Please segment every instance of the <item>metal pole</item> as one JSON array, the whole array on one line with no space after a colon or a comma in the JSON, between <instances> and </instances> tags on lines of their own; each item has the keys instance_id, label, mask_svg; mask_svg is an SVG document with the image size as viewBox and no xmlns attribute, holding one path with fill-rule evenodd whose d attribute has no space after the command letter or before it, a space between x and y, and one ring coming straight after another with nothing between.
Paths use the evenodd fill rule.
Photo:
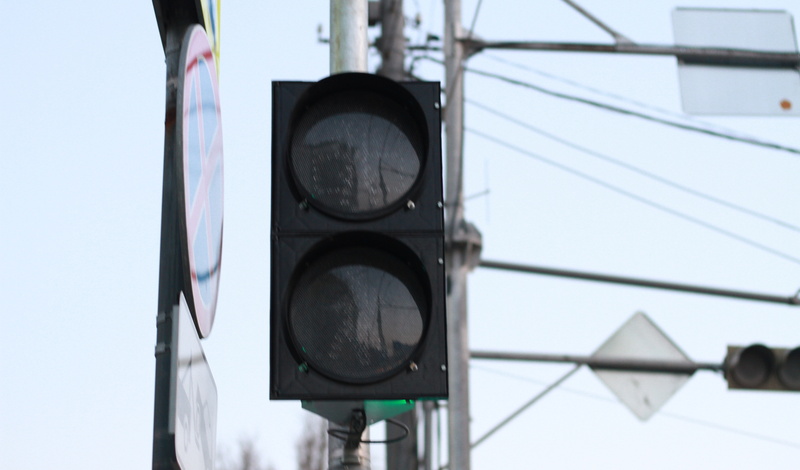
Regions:
<instances>
[{"instance_id":1,"label":"metal pole","mask_svg":"<svg viewBox=\"0 0 800 470\"><path fill-rule=\"evenodd\" d=\"M367 37L368 17L368 0L330 0L330 74L350 72L367 72L367 63L368 41ZM351 433L347 440L343 440L331 434L328 441L329 470L370 470L370 461L369 445L359 441L368 441L369 430L364 422L356 426L355 419L349 426L342 426L329 420L329 431ZM356 434L352 434L355 428L360 430Z\"/></svg>"},{"instance_id":2,"label":"metal pole","mask_svg":"<svg viewBox=\"0 0 800 470\"><path fill-rule=\"evenodd\" d=\"M432 401L423 401L424 419L424 470L433 470L433 410L436 403Z\"/></svg>"},{"instance_id":3,"label":"metal pole","mask_svg":"<svg viewBox=\"0 0 800 470\"><path fill-rule=\"evenodd\" d=\"M182 41L187 25L175 23L169 27L165 34L166 80L166 102L161 226L156 348L155 355L156 366L154 408L154 430L152 464L153 469L161 469L172 468L170 462L174 454L174 443L169 432L170 400L170 352L166 345L170 344L173 333L173 314L176 309L183 282L180 258L180 246L178 220L179 209L177 179L176 173L178 168L176 161L179 157L176 148L176 135L179 131L176 127L177 88L180 65L180 56Z\"/></svg>"},{"instance_id":4,"label":"metal pole","mask_svg":"<svg viewBox=\"0 0 800 470\"><path fill-rule=\"evenodd\" d=\"M417 404L414 408L393 418L393 420L403 424L408 428L407 434L405 438L397 442L386 445L386 470L418 470L419 464L417 437L418 420L417 419ZM391 440L401 437L405 431L395 425L386 424L386 439Z\"/></svg>"},{"instance_id":5,"label":"metal pole","mask_svg":"<svg viewBox=\"0 0 800 470\"><path fill-rule=\"evenodd\" d=\"M465 59L463 44L458 40L462 37L461 0L445 0L445 82L446 104L444 113L447 163L446 168L446 264L449 288L447 303L449 405L448 410L448 445L450 468L456 470L470 470L470 460L469 376L468 372L469 354L467 328L466 284L468 271L473 267L470 256L476 244L481 245L476 231L463 220L462 148L463 144L463 63Z\"/></svg>"},{"instance_id":6,"label":"metal pole","mask_svg":"<svg viewBox=\"0 0 800 470\"><path fill-rule=\"evenodd\" d=\"M669 290L750 300L777 303L800 307L800 298L797 294L788 297L734 290L675 283L603 274L519 264L487 260L481 260L479 266L489 268L562 277L643 287Z\"/></svg>"},{"instance_id":7,"label":"metal pole","mask_svg":"<svg viewBox=\"0 0 800 470\"><path fill-rule=\"evenodd\" d=\"M573 363L579 365L586 365L593 369L661 373L692 374L698 370L707 370L719 372L724 370L724 363L713 363L683 362L677 361L613 357L601 357L566 355L497 352L489 351L472 351L470 356L474 359L503 360L545 362L552 362Z\"/></svg>"},{"instance_id":8,"label":"metal pole","mask_svg":"<svg viewBox=\"0 0 800 470\"><path fill-rule=\"evenodd\" d=\"M367 62L368 40L367 36L368 18L368 7L367 0L331 0L330 5L330 70L331 74L350 72L367 72Z\"/></svg>"},{"instance_id":9,"label":"metal pole","mask_svg":"<svg viewBox=\"0 0 800 470\"><path fill-rule=\"evenodd\" d=\"M359 438L344 440L330 435L328 442L328 470L370 470L371 464L369 446L358 442ZM339 432L342 436L352 431L351 426L342 426L329 420L328 425L329 431ZM367 426L360 435L360 440L365 441L369 440L369 429Z\"/></svg>"},{"instance_id":10,"label":"metal pole","mask_svg":"<svg viewBox=\"0 0 800 470\"><path fill-rule=\"evenodd\" d=\"M450 223L450 232L463 218L462 166L463 128L463 74L464 48L460 40L462 35L461 18L461 0L446 0L445 5L445 85L446 103L444 111L444 115L446 142L446 189L447 219Z\"/></svg>"},{"instance_id":11,"label":"metal pole","mask_svg":"<svg viewBox=\"0 0 800 470\"><path fill-rule=\"evenodd\" d=\"M474 53L487 49L574 52L615 53L650 55L669 55L686 62L725 65L734 65L760 67L793 68L800 66L800 54L792 53L720 48L667 45L655 45L622 43L612 44L540 42L532 41L488 41L472 38L464 38L462 42L470 53Z\"/></svg>"}]
</instances>

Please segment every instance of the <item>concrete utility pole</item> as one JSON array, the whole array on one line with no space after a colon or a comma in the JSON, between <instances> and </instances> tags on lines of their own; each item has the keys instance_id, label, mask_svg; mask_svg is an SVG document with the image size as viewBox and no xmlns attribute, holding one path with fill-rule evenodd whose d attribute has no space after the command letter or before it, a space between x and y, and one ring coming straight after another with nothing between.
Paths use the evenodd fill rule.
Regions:
<instances>
[{"instance_id":1,"label":"concrete utility pole","mask_svg":"<svg viewBox=\"0 0 800 470\"><path fill-rule=\"evenodd\" d=\"M367 35L368 19L368 0L330 0L330 74L350 72L367 72L367 63L368 41ZM369 429L366 423L366 418L360 419L355 410L350 424L345 427L329 420L328 461L328 470L371 470L369 446L362 442L369 440ZM348 437L343 441L342 436Z\"/></svg>"},{"instance_id":2,"label":"concrete utility pole","mask_svg":"<svg viewBox=\"0 0 800 470\"><path fill-rule=\"evenodd\" d=\"M379 0L379 20L381 27L381 35L377 42L382 61L376 73L396 81L402 81L406 79L406 72L404 67L405 49L403 0ZM418 449L417 442L418 426L416 409L401 414L394 418L408 427L408 436L399 442L387 445L386 454L386 470L418 470ZM397 426L386 425L386 435L389 440L399 437L401 433Z\"/></svg>"},{"instance_id":3,"label":"concrete utility pole","mask_svg":"<svg viewBox=\"0 0 800 470\"><path fill-rule=\"evenodd\" d=\"M463 63L466 58L462 42L461 9L461 0L445 0L445 84L446 104L444 112L447 163L446 168L446 262L449 289L447 303L449 398L448 408L449 466L450 470L470 470L470 460L469 373L469 352L467 328L467 274L478 264L481 242L480 234L475 227L464 220L463 213Z\"/></svg>"},{"instance_id":4,"label":"concrete utility pole","mask_svg":"<svg viewBox=\"0 0 800 470\"><path fill-rule=\"evenodd\" d=\"M378 47L381 53L382 61L377 74L399 81L406 79L406 72L404 67L405 51L406 44L404 34L404 23L403 0L380 0L380 12L381 36L378 41Z\"/></svg>"}]
</instances>

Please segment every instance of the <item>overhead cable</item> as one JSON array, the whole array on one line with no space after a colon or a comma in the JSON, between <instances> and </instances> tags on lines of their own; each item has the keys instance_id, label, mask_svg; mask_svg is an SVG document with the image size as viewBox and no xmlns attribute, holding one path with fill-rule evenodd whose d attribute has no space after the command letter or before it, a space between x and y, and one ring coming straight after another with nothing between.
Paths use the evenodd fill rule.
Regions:
<instances>
[{"instance_id":1,"label":"overhead cable","mask_svg":"<svg viewBox=\"0 0 800 470\"><path fill-rule=\"evenodd\" d=\"M465 71L477 75L495 79L511 84L539 92L550 96L591 106L608 111L639 118L671 127L733 141L794 154L800 156L800 149L772 142L764 141L748 137L738 136L693 125L669 120L602 102L597 101L548 89L534 84L495 73L464 66ZM420 58L443 64L442 60L427 56Z\"/></svg>"},{"instance_id":2,"label":"overhead cable","mask_svg":"<svg viewBox=\"0 0 800 470\"><path fill-rule=\"evenodd\" d=\"M763 141L755 139L737 136L684 123L664 119L636 111L585 98L554 91L526 82L498 74L469 67L464 67L465 71L478 75L499 80L546 94L558 98L573 101L606 110L643 119L684 130L696 132L720 138L800 155L800 149L776 143Z\"/></svg>"},{"instance_id":3,"label":"overhead cable","mask_svg":"<svg viewBox=\"0 0 800 470\"><path fill-rule=\"evenodd\" d=\"M591 182L624 196L654 208L705 228L790 262L800 265L800 258L788 254L700 219L681 212L636 194L613 185L602 180L565 165L504 141L496 137L471 128L466 128L466 131L514 151L535 159Z\"/></svg>"},{"instance_id":4,"label":"overhead cable","mask_svg":"<svg viewBox=\"0 0 800 470\"><path fill-rule=\"evenodd\" d=\"M573 149L623 168L673 188L739 212L774 224L796 232L800 232L800 227L785 221L739 205L686 186L638 167L567 140L493 108L473 100L467 99L467 103L542 136Z\"/></svg>"}]
</instances>

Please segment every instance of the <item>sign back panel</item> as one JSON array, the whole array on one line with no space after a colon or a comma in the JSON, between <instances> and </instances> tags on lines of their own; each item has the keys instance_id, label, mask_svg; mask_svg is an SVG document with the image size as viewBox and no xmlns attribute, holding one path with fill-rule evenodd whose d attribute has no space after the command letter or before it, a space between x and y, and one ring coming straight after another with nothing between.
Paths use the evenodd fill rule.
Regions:
<instances>
[{"instance_id":1,"label":"sign back panel","mask_svg":"<svg viewBox=\"0 0 800 470\"><path fill-rule=\"evenodd\" d=\"M706 115L776 115L800 116L800 70L788 68L743 66L679 61L678 70L683 109L687 114ZM797 53L792 16L783 11L678 8L672 12L675 45L682 46L753 50L769 52Z\"/></svg>"}]
</instances>

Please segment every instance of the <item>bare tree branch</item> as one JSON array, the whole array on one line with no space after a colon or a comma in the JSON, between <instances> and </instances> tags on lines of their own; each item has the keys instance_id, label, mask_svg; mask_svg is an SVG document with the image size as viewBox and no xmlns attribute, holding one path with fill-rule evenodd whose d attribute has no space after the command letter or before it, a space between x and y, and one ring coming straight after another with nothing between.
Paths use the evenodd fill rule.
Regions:
<instances>
[{"instance_id":1,"label":"bare tree branch","mask_svg":"<svg viewBox=\"0 0 800 470\"><path fill-rule=\"evenodd\" d=\"M250 437L240 439L238 445L239 447L235 457L231 457L227 452L218 452L216 463L216 470L274 470L274 468L270 463L264 464L261 463L261 457L256 448L255 439Z\"/></svg>"},{"instance_id":2,"label":"bare tree branch","mask_svg":"<svg viewBox=\"0 0 800 470\"><path fill-rule=\"evenodd\" d=\"M312 414L307 415L303 433L298 440L296 444L296 448L298 461L298 470L327 470L327 422L321 418Z\"/></svg>"}]
</instances>

